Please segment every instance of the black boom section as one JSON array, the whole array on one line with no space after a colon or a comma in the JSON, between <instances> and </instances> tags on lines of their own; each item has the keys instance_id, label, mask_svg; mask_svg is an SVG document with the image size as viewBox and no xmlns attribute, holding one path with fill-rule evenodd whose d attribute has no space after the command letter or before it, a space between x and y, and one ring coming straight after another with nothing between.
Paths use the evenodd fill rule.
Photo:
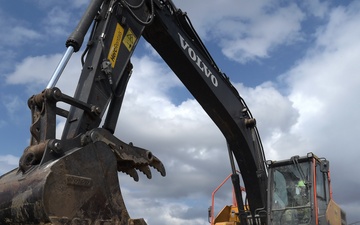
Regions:
<instances>
[{"instance_id":1,"label":"black boom section","mask_svg":"<svg viewBox=\"0 0 360 225\"><path fill-rule=\"evenodd\" d=\"M236 90L225 76L221 73L208 54L192 27L185 14L169 5L165 7L156 8L154 21L151 25L146 27L144 31L143 36L157 51L179 78L200 104L222 132L226 139L230 148L234 154L240 169L245 185L251 211L265 207L266 203L266 177L264 164L258 160L262 153L255 148L251 129L246 127L245 120L250 117L250 113L246 112L246 107L244 103Z\"/></svg>"}]
</instances>

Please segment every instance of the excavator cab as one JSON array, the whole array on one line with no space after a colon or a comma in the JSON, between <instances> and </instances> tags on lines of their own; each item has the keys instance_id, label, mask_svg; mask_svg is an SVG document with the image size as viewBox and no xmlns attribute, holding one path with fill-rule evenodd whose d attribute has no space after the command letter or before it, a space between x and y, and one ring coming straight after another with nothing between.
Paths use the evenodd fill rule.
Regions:
<instances>
[{"instance_id":1,"label":"excavator cab","mask_svg":"<svg viewBox=\"0 0 360 225\"><path fill-rule=\"evenodd\" d=\"M332 194L330 182L329 161L323 158L319 158L312 153L308 153L306 157L293 156L289 160L275 161L267 161L269 175L268 184L269 190L267 210L270 216L268 218L268 224L280 225L287 224L346 224L345 214L340 208L332 199Z\"/></svg>"}]
</instances>

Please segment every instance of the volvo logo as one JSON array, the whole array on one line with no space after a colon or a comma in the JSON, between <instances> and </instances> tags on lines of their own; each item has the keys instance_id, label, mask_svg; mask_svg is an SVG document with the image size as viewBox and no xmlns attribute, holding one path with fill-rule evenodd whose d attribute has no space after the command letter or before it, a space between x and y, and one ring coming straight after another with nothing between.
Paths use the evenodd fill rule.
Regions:
<instances>
[{"instance_id":1,"label":"volvo logo","mask_svg":"<svg viewBox=\"0 0 360 225\"><path fill-rule=\"evenodd\" d=\"M180 34L178 34L180 39L181 46L185 52L186 50L187 52L190 57L196 64L206 77L210 79L212 84L216 87L218 86L218 82L217 79L212 73L209 69L201 59L196 53L189 45Z\"/></svg>"}]
</instances>

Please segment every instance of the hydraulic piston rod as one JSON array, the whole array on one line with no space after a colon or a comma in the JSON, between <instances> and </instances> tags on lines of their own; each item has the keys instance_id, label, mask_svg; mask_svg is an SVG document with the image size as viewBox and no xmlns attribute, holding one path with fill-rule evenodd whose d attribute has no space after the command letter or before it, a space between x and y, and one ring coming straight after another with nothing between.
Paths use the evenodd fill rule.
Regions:
<instances>
[{"instance_id":1,"label":"hydraulic piston rod","mask_svg":"<svg viewBox=\"0 0 360 225\"><path fill-rule=\"evenodd\" d=\"M61 75L72 55L74 51L74 48L71 46L69 46L66 51L58 65L53 74L46 88L48 89L51 88L55 87L55 86Z\"/></svg>"}]
</instances>

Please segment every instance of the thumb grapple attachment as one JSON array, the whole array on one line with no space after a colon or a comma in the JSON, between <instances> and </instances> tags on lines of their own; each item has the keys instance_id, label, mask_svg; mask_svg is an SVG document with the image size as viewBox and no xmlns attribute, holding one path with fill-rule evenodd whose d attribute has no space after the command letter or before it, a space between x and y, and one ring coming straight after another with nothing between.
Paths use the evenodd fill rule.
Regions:
<instances>
[{"instance_id":1,"label":"thumb grapple attachment","mask_svg":"<svg viewBox=\"0 0 360 225\"><path fill-rule=\"evenodd\" d=\"M107 144L111 148L114 153L116 157L117 163L117 170L125 173L131 176L135 181L140 180L136 171L137 169L146 175L148 179L152 179L152 175L149 166L157 170L162 176L166 176L166 172L163 164L157 157L153 155L151 151L138 147L134 146L131 142L128 144L118 139L105 129L96 128L92 131L88 133L87 137L93 142L101 141Z\"/></svg>"}]
</instances>

